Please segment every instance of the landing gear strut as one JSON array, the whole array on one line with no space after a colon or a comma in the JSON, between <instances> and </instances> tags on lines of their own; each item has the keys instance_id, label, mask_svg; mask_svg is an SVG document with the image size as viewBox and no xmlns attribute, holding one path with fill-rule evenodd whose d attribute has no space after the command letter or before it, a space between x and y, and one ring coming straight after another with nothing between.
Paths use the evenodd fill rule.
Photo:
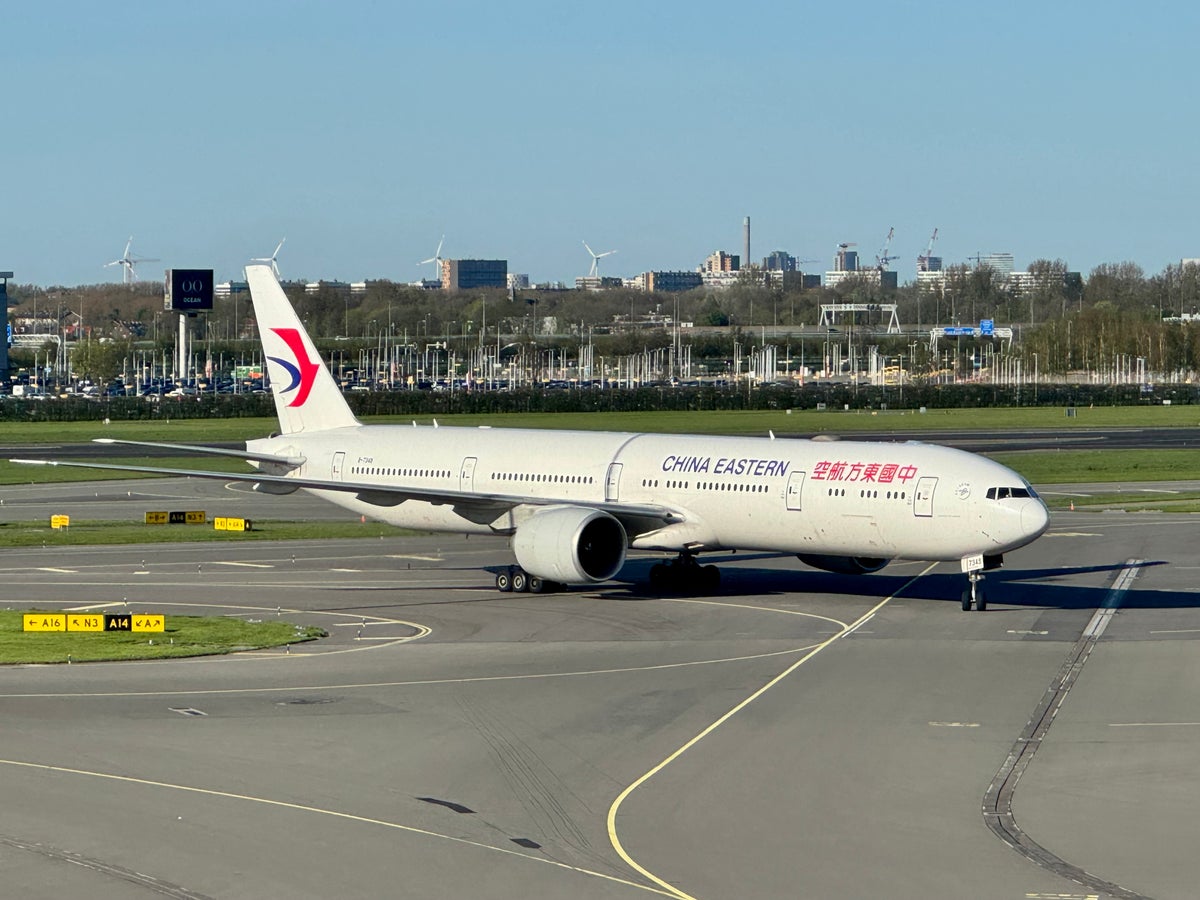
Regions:
<instances>
[{"instance_id":1,"label":"landing gear strut","mask_svg":"<svg viewBox=\"0 0 1200 900\"><path fill-rule=\"evenodd\" d=\"M651 567L649 575L651 587L658 592L714 594L720 587L720 570L714 565L700 566L693 554L685 551L680 553L677 558L668 563L657 563Z\"/></svg>"},{"instance_id":2,"label":"landing gear strut","mask_svg":"<svg viewBox=\"0 0 1200 900\"><path fill-rule=\"evenodd\" d=\"M496 589L501 592L514 592L547 593L560 591L563 586L558 584L527 573L520 567L514 566L501 569L496 574L495 581Z\"/></svg>"},{"instance_id":3,"label":"landing gear strut","mask_svg":"<svg viewBox=\"0 0 1200 900\"><path fill-rule=\"evenodd\" d=\"M987 600L983 587L978 585L984 577L981 571L970 571L968 575L969 583L968 588L963 591L961 597L961 606L963 611L970 611L973 605L976 611L985 611L987 607Z\"/></svg>"}]
</instances>

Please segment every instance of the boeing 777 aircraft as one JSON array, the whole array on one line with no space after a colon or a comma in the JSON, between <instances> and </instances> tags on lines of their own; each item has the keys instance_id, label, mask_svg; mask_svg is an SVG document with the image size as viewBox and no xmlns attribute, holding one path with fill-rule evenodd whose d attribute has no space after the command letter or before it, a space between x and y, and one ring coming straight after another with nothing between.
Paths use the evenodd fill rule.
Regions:
<instances>
[{"instance_id":1,"label":"boeing 777 aircraft","mask_svg":"<svg viewBox=\"0 0 1200 900\"><path fill-rule=\"evenodd\" d=\"M302 488L355 512L398 526L437 531L509 535L516 563L495 576L498 591L538 591L603 582L619 574L629 549L674 553L673 561L654 565L649 576L655 588L713 590L720 582L717 568L696 563L701 552L741 550L794 554L807 565L842 574L876 572L893 559L959 561L968 578L961 608L986 608L981 572L1000 565L1003 554L1032 542L1048 528L1048 510L1027 482L1009 468L974 454L921 442L886 443L512 429L362 425L353 414L267 263L246 267L281 434L247 442L245 451L174 445L183 451L237 456L257 470L243 474L81 462L17 460L13 462L126 470L250 482L261 492L284 495Z\"/></svg>"}]
</instances>

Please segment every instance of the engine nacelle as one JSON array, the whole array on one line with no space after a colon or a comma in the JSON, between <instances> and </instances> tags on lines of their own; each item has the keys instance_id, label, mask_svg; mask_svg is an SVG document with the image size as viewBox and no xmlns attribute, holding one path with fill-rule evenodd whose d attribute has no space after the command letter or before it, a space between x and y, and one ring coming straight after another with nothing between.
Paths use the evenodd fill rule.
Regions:
<instances>
[{"instance_id":1,"label":"engine nacelle","mask_svg":"<svg viewBox=\"0 0 1200 900\"><path fill-rule=\"evenodd\" d=\"M518 527L512 539L512 545L518 564L528 573L546 580L567 584L587 584L605 581L615 576L624 564L628 541L625 530L617 519L605 512L577 507L564 506L541 509Z\"/></svg>"},{"instance_id":2,"label":"engine nacelle","mask_svg":"<svg viewBox=\"0 0 1200 900\"><path fill-rule=\"evenodd\" d=\"M839 574L854 575L872 573L878 571L888 564L889 559L880 558L819 555L815 554L797 554L798 558L805 564L815 568Z\"/></svg>"}]
</instances>

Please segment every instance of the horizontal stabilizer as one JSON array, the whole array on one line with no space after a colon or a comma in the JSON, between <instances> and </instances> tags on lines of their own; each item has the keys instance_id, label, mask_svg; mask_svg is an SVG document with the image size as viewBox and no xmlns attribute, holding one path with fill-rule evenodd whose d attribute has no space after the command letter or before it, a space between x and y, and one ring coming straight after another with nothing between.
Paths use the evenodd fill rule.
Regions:
<instances>
[{"instance_id":1,"label":"horizontal stabilizer","mask_svg":"<svg viewBox=\"0 0 1200 900\"><path fill-rule=\"evenodd\" d=\"M106 444L147 447L180 451L189 454L202 454L226 456L246 460L273 463L297 469L306 461L304 457L284 456L259 452L221 448L199 445L192 445L161 442L146 442L107 438L96 438L92 442Z\"/></svg>"}]
</instances>

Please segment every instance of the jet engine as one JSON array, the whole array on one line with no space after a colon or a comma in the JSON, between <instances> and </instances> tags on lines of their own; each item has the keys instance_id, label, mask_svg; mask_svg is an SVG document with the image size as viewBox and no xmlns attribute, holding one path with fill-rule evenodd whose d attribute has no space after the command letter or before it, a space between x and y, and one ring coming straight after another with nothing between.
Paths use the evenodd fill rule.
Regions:
<instances>
[{"instance_id":1,"label":"jet engine","mask_svg":"<svg viewBox=\"0 0 1200 900\"><path fill-rule=\"evenodd\" d=\"M816 554L797 554L798 558L807 565L819 569L839 574L854 575L872 573L878 571L888 564L889 559L881 558L820 555Z\"/></svg>"},{"instance_id":2,"label":"jet engine","mask_svg":"<svg viewBox=\"0 0 1200 900\"><path fill-rule=\"evenodd\" d=\"M585 584L605 581L615 576L625 561L627 538L624 528L616 518L602 511L570 506L543 508L519 526L513 536L512 547L518 564L528 573L546 580L566 584Z\"/></svg>"}]
</instances>

